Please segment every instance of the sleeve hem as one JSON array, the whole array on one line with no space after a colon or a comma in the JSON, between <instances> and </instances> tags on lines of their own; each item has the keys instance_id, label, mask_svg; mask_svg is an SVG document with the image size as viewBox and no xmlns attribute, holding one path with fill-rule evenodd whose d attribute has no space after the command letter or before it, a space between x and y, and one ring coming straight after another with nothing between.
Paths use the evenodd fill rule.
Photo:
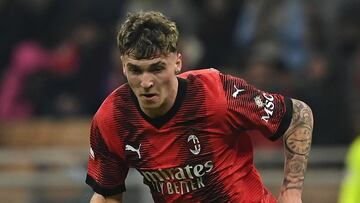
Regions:
<instances>
[{"instance_id":1,"label":"sleeve hem","mask_svg":"<svg viewBox=\"0 0 360 203\"><path fill-rule=\"evenodd\" d=\"M282 120L278 129L274 135L270 137L270 140L275 141L277 140L285 133L289 126L292 119L293 106L292 101L290 98L285 98L286 111L284 116Z\"/></svg>"},{"instance_id":2,"label":"sleeve hem","mask_svg":"<svg viewBox=\"0 0 360 203\"><path fill-rule=\"evenodd\" d=\"M86 182L93 190L93 191L104 196L105 197L115 195L122 193L126 191L125 185L120 185L114 188L108 189L110 188L105 188L101 186L89 175L87 175L85 183Z\"/></svg>"}]
</instances>

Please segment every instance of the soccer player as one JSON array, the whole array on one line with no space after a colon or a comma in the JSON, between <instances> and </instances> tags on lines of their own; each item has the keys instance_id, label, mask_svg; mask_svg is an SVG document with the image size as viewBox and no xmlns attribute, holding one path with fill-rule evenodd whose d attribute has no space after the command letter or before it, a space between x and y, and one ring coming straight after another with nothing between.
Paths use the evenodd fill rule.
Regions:
<instances>
[{"instance_id":1,"label":"soccer player","mask_svg":"<svg viewBox=\"0 0 360 203\"><path fill-rule=\"evenodd\" d=\"M144 182L150 189L155 202L255 202L268 203L272 202L291 203L302 202L301 197L308 156L310 149L313 125L313 116L310 108L301 101L259 90L242 79L221 73L215 69L206 69L186 72L179 75L182 65L181 55L177 50L178 32L175 23L166 18L163 14L156 12L130 13L118 32L117 40L124 73L128 82L119 87L107 97L95 115L92 122L90 140L91 145L86 183L95 191L90 203L122 202L122 194L125 190L124 182L130 167L134 168L142 174ZM258 131L270 140L276 140L282 137L284 141L285 159L284 179L277 199L266 189L253 162L253 150L250 139L253 131Z\"/></svg>"}]
</instances>

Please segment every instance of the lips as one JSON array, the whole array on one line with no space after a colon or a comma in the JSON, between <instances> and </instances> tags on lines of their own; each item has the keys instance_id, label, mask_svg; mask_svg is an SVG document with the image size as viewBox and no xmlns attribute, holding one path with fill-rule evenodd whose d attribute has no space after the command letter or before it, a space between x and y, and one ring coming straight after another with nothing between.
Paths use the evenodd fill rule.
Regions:
<instances>
[{"instance_id":1,"label":"lips","mask_svg":"<svg viewBox=\"0 0 360 203\"><path fill-rule=\"evenodd\" d=\"M157 101L158 95L159 94L151 93L147 93L143 94L140 94L140 96L141 100L147 103L153 103Z\"/></svg>"},{"instance_id":2,"label":"lips","mask_svg":"<svg viewBox=\"0 0 360 203\"><path fill-rule=\"evenodd\" d=\"M156 96L156 94L151 93L147 93L145 94L141 94L139 95L147 98L150 98Z\"/></svg>"}]
</instances>

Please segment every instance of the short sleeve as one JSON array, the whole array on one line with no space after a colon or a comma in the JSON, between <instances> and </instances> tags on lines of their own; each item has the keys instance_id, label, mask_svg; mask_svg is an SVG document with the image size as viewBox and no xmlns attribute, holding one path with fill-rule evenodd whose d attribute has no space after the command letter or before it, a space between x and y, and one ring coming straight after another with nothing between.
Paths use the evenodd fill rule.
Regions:
<instances>
[{"instance_id":1,"label":"short sleeve","mask_svg":"<svg viewBox=\"0 0 360 203\"><path fill-rule=\"evenodd\" d=\"M97 193L106 196L116 195L125 191L125 179L127 175L128 171L128 167L124 160L120 157L110 151L99 128L95 119L94 119L91 126L90 137L90 150L88 164L88 171L86 179L86 183Z\"/></svg>"},{"instance_id":2,"label":"short sleeve","mask_svg":"<svg viewBox=\"0 0 360 203\"><path fill-rule=\"evenodd\" d=\"M276 140L284 134L290 124L292 116L292 102L290 98L287 98L279 94L274 94L260 90L249 84L245 80L229 75L220 74L220 76L227 102L227 113L226 120L231 127L241 130L258 130L266 137L271 140Z\"/></svg>"}]
</instances>

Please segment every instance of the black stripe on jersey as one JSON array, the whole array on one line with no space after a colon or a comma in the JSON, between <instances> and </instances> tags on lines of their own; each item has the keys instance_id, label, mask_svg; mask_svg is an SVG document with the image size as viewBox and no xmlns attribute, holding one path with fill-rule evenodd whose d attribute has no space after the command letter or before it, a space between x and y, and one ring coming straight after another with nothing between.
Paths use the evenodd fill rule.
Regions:
<instances>
[{"instance_id":1,"label":"black stripe on jersey","mask_svg":"<svg viewBox=\"0 0 360 203\"><path fill-rule=\"evenodd\" d=\"M104 196L105 197L114 195L122 193L126 191L125 185L120 185L114 188L108 189L110 188L105 188L101 186L89 175L87 175L86 180L85 182L90 186L92 187L93 191Z\"/></svg>"},{"instance_id":2,"label":"black stripe on jersey","mask_svg":"<svg viewBox=\"0 0 360 203\"><path fill-rule=\"evenodd\" d=\"M168 112L162 116L156 118L152 118L146 115L141 109L138 101L134 93L131 90L131 97L134 102L135 103L138 110L145 120L155 127L159 129L160 128L165 124L176 114L180 107L185 97L187 86L187 81L184 79L178 77L178 81L179 83L178 88L178 92L174 104Z\"/></svg>"},{"instance_id":3,"label":"black stripe on jersey","mask_svg":"<svg viewBox=\"0 0 360 203\"><path fill-rule=\"evenodd\" d=\"M285 97L284 100L285 100L286 110L285 115L284 115L280 125L278 128L277 132L272 136L269 139L273 141L274 141L278 139L285 133L289 126L292 119L293 106L292 101L290 98Z\"/></svg>"}]
</instances>

